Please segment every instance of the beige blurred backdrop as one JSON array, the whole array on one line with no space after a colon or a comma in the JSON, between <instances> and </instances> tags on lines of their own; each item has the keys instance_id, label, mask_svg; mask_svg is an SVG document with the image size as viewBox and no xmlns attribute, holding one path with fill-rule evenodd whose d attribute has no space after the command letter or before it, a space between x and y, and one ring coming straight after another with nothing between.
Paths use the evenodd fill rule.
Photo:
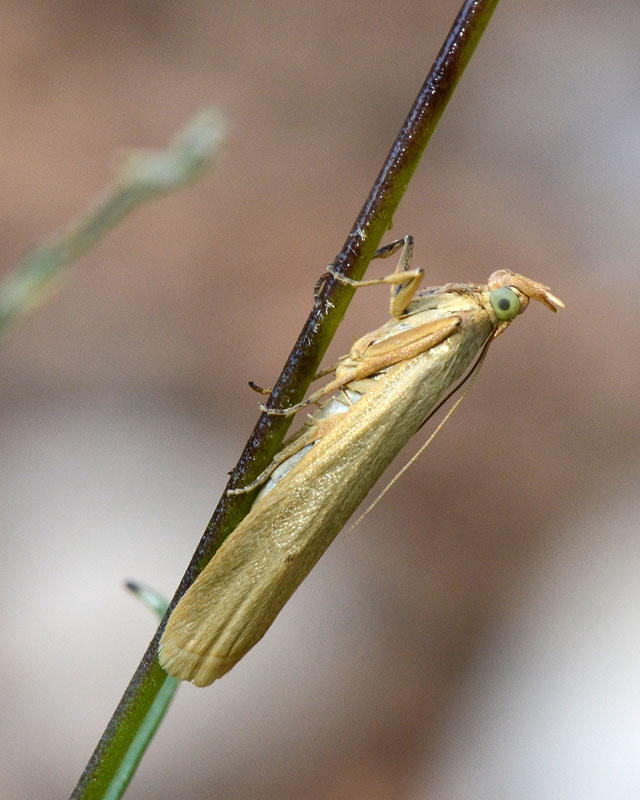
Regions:
<instances>
[{"instance_id":1,"label":"beige blurred backdrop","mask_svg":"<svg viewBox=\"0 0 640 800\"><path fill-rule=\"evenodd\" d=\"M612 3L517 0L500 4L395 218L394 237L411 231L429 283L483 279L505 266L547 283L568 305L557 317L533 306L492 349L477 387L429 450L357 530L338 539L259 645L229 675L206 690L183 687L127 794L127 798L270 799L636 797L640 792L640 553L637 262L640 245L640 7L636 0ZM2 347L0 508L3 642L0 793L3 798L62 797L70 792L154 631L154 620L121 589L124 578L137 577L171 596L258 414L247 381L273 382L310 308L314 283L342 243L459 7L459 0L420 2L113 2L5 0L0 7L1 269L81 210L109 179L117 153L126 147L161 146L200 108L218 104L230 120L230 136L219 166L197 185L138 211L76 266L52 300L13 331ZM333 355L386 318L387 292L371 289L354 299Z\"/></svg>"}]
</instances>

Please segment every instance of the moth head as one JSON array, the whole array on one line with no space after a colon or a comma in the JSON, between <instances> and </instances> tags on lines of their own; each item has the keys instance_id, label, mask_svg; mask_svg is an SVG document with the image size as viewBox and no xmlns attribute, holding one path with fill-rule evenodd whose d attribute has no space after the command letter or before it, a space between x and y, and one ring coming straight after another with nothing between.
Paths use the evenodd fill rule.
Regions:
<instances>
[{"instance_id":1,"label":"moth head","mask_svg":"<svg viewBox=\"0 0 640 800\"><path fill-rule=\"evenodd\" d=\"M548 287L531 279L505 269L494 272L488 280L489 300L499 323L493 338L500 334L517 315L522 313L528 305L530 298L539 301L552 311L556 312L558 307L564 307L564 303L560 299L553 295Z\"/></svg>"}]
</instances>

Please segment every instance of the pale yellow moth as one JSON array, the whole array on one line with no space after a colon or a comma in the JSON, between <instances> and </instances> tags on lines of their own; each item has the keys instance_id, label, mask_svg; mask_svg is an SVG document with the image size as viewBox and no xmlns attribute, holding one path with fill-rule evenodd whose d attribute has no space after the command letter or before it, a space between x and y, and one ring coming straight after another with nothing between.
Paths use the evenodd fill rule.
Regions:
<instances>
[{"instance_id":1,"label":"pale yellow moth","mask_svg":"<svg viewBox=\"0 0 640 800\"><path fill-rule=\"evenodd\" d=\"M284 446L269 468L244 491L263 485L250 510L178 603L169 620L159 646L160 664L173 676L204 687L224 674L263 637L274 619L404 444L421 426L481 352L527 307L530 298L541 302L554 312L562 303L546 286L505 269L492 273L486 285L450 284L417 292L423 272L411 269L412 239L407 237L377 252L382 257L404 247L395 273L379 280L358 282L354 285L391 284L391 321L358 340L335 369L335 378L301 404L290 409L270 413L293 413L309 403L318 403L319 409ZM349 282L331 270L333 277Z\"/></svg>"}]
</instances>

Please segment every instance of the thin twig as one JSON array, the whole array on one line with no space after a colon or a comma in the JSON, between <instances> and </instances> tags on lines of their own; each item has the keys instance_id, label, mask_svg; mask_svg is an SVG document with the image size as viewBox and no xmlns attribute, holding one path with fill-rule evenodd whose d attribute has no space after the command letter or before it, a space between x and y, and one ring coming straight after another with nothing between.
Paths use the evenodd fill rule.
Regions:
<instances>
[{"instance_id":1,"label":"thin twig","mask_svg":"<svg viewBox=\"0 0 640 800\"><path fill-rule=\"evenodd\" d=\"M342 273L356 279L362 276L383 235L391 225L393 215L426 146L499 0L466 0L463 5L421 90L340 253L333 262ZM251 496L223 494L161 624L87 766L72 796L72 800L103 798L110 781L166 677L157 660L157 646L169 613L224 540L251 507ZM355 290L334 280L328 280L310 314L272 393L270 404L285 406L301 401ZM266 467L281 444L290 422L286 417L262 414L230 479L228 488L248 483Z\"/></svg>"},{"instance_id":2,"label":"thin twig","mask_svg":"<svg viewBox=\"0 0 640 800\"><path fill-rule=\"evenodd\" d=\"M225 137L226 124L219 112L211 110L199 114L179 133L166 149L133 151L126 153L113 186L106 190L81 217L73 221L63 234L24 256L0 283L0 335L51 295L53 288L59 284L58 278L70 264L87 251L121 220L143 203L176 190L197 179L218 152Z\"/></svg>"}]
</instances>

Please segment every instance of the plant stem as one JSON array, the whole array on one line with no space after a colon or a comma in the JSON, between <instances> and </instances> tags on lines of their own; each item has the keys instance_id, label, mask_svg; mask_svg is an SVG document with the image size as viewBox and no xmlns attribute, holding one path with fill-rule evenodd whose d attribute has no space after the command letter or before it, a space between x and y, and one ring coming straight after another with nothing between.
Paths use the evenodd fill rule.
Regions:
<instances>
[{"instance_id":1,"label":"plant stem","mask_svg":"<svg viewBox=\"0 0 640 800\"><path fill-rule=\"evenodd\" d=\"M6 332L10 326L40 304L48 297L58 278L69 265L98 242L106 233L141 204L180 188L197 179L219 150L225 135L225 125L219 113L212 110L200 114L189 123L165 150L132 151L126 154L113 187L105 191L92 207L70 225L68 230L48 244L31 251L0 282L0 335Z\"/></svg>"},{"instance_id":2,"label":"plant stem","mask_svg":"<svg viewBox=\"0 0 640 800\"><path fill-rule=\"evenodd\" d=\"M167 675L149 710L142 721L134 738L104 794L104 800L118 800L124 793L157 728L164 717L171 703L179 684L179 680ZM160 621L164 615L168 606L167 601L154 590L132 581L127 581L125 585L144 605L157 615Z\"/></svg>"},{"instance_id":3,"label":"plant stem","mask_svg":"<svg viewBox=\"0 0 640 800\"><path fill-rule=\"evenodd\" d=\"M397 137L366 201L334 264L344 274L356 279L361 278L383 235L391 225L392 218L423 152L499 0L466 0L463 5ZM72 795L73 800L102 798L166 677L157 660L157 645L169 615L175 605L228 535L249 510L252 498L248 495L229 496L225 493L218 504L165 616ZM274 388L268 405L288 406L302 399L354 292L353 288L329 279L315 304ZM248 483L266 467L281 444L291 419L263 414L259 419L231 476L228 488Z\"/></svg>"}]
</instances>

